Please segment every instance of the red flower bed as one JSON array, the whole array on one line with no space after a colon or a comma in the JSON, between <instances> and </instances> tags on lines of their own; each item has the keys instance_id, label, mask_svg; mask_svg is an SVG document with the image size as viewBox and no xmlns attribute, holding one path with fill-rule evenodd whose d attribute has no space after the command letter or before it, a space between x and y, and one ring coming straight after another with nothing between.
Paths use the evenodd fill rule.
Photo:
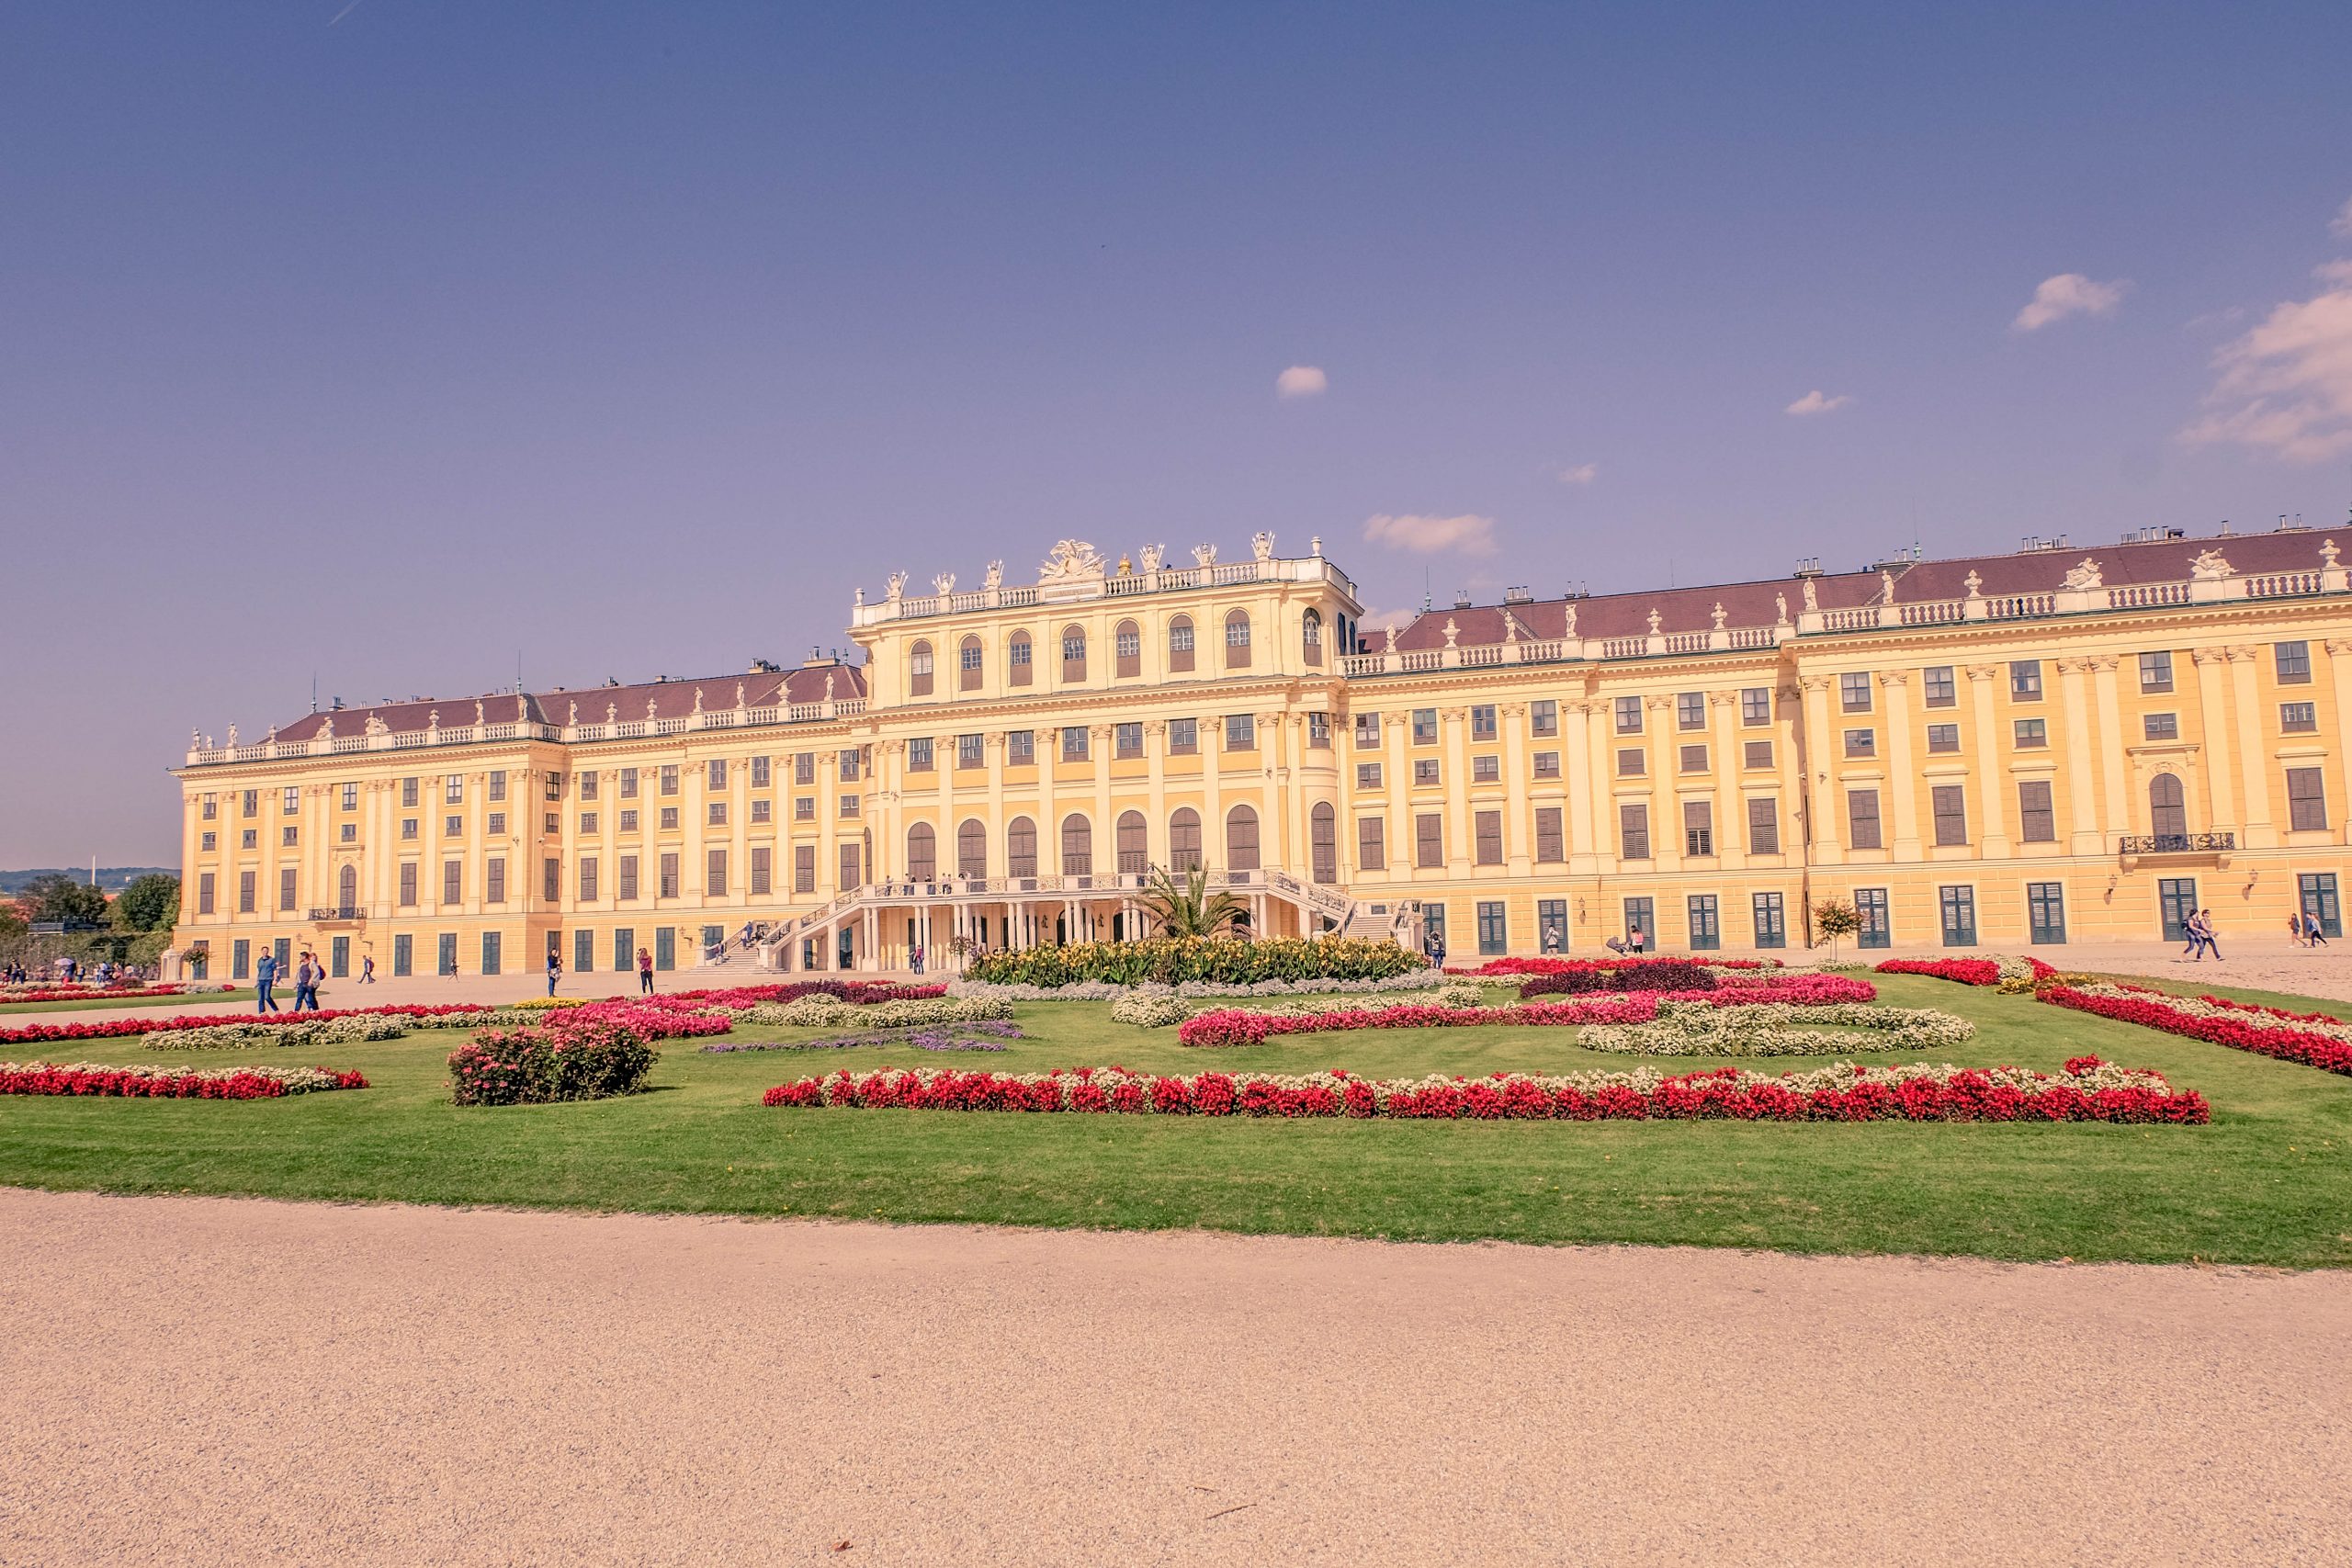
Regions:
<instances>
[{"instance_id":1,"label":"red flower bed","mask_svg":"<svg viewBox=\"0 0 2352 1568\"><path fill-rule=\"evenodd\" d=\"M1724 959L1658 955L1584 959L1506 957L1495 959L1476 968L1447 968L1445 974L1478 977L1555 975L1609 971L1662 962L1696 963L1716 969L1769 969L1784 967L1784 961L1777 959Z\"/></svg>"},{"instance_id":2,"label":"red flower bed","mask_svg":"<svg viewBox=\"0 0 2352 1568\"><path fill-rule=\"evenodd\" d=\"M2051 1004L2352 1077L2352 1023L2323 1013L2301 1014L2209 996L2183 998L2145 987L2116 985L2098 987L2046 987L2037 992L2037 999Z\"/></svg>"},{"instance_id":3,"label":"red flower bed","mask_svg":"<svg viewBox=\"0 0 2352 1568\"><path fill-rule=\"evenodd\" d=\"M1818 1122L2091 1122L2193 1124L2208 1122L2211 1109L2195 1090L2175 1090L2159 1074L2115 1068L2089 1057L2058 1077L2015 1068L1859 1067L1849 1065L1774 1077L1728 1067L1672 1077L1645 1073L1591 1073L1550 1077L1500 1072L1485 1078L1364 1079L1339 1070L1302 1076L1204 1074L1159 1077L1113 1066L1025 1076L931 1068L837 1073L775 1086L763 1096L765 1106L1304 1118L1587 1121L1633 1119Z\"/></svg>"},{"instance_id":4,"label":"red flower bed","mask_svg":"<svg viewBox=\"0 0 2352 1568\"><path fill-rule=\"evenodd\" d=\"M91 1001L175 996L182 995L186 988L181 983L159 983L144 986L120 986L106 988L74 986L36 987L22 989L0 989L0 1006L56 1001Z\"/></svg>"},{"instance_id":5,"label":"red flower bed","mask_svg":"<svg viewBox=\"0 0 2352 1568\"><path fill-rule=\"evenodd\" d=\"M927 999L944 996L947 988L944 983L910 985L826 979L677 992L643 1000L685 1003L739 1009L767 1002L786 1003L807 996L828 996L860 1006L893 1000Z\"/></svg>"},{"instance_id":6,"label":"red flower bed","mask_svg":"<svg viewBox=\"0 0 2352 1568\"><path fill-rule=\"evenodd\" d=\"M1877 973L1923 976L1978 987L1995 987L2001 983L2000 964L1996 960L1975 958L1953 958L1930 961L1890 959L1874 965ZM2029 955L2022 961L2030 967L2032 978L2038 982L2059 973L2053 966Z\"/></svg>"},{"instance_id":7,"label":"red flower bed","mask_svg":"<svg viewBox=\"0 0 2352 1568\"><path fill-rule=\"evenodd\" d=\"M1804 974L1763 978L1702 991L1609 993L1557 1002L1532 1001L1496 1008L1453 1008L1409 1002L1375 1010L1272 1014L1229 1008L1200 1013L1179 1026L1178 1039L1184 1045L1217 1046L1255 1044L1275 1035L1344 1030L1638 1023L1653 1020L1659 1001L1689 1001L1728 1007L1778 1002L1802 1006L1873 1000L1877 990L1867 982L1835 975Z\"/></svg>"},{"instance_id":8,"label":"red flower bed","mask_svg":"<svg viewBox=\"0 0 2352 1568\"><path fill-rule=\"evenodd\" d=\"M0 1095L236 1100L279 1098L291 1094L369 1087L361 1072L312 1068L243 1068L227 1071L177 1070L96 1066L90 1064L0 1064Z\"/></svg>"}]
</instances>

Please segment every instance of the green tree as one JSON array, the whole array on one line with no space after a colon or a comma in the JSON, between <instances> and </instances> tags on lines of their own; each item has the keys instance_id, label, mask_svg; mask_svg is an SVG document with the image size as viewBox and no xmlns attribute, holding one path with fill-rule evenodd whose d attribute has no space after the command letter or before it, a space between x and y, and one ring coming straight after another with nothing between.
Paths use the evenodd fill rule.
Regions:
<instances>
[{"instance_id":1,"label":"green tree","mask_svg":"<svg viewBox=\"0 0 2352 1568\"><path fill-rule=\"evenodd\" d=\"M1860 930L1861 922L1859 913L1850 903L1832 897L1822 900L1813 910L1815 930L1829 939L1832 959L1837 958L1837 944L1839 938L1856 933Z\"/></svg>"},{"instance_id":2,"label":"green tree","mask_svg":"<svg viewBox=\"0 0 2352 1568\"><path fill-rule=\"evenodd\" d=\"M113 907L115 922L121 931L146 932L167 928L175 921L180 897L180 880L175 875L157 873L136 877L116 899Z\"/></svg>"},{"instance_id":3,"label":"green tree","mask_svg":"<svg viewBox=\"0 0 2352 1568\"><path fill-rule=\"evenodd\" d=\"M64 873L51 872L32 880L25 889L24 901L30 906L30 919L37 921L75 921L98 924L107 923L108 902L103 892Z\"/></svg>"},{"instance_id":4,"label":"green tree","mask_svg":"<svg viewBox=\"0 0 2352 1568\"><path fill-rule=\"evenodd\" d=\"M1138 901L1166 936L1173 938L1226 936L1247 927L1247 907L1227 891L1208 892L1206 870L1195 867L1180 883L1164 871L1154 870Z\"/></svg>"}]
</instances>

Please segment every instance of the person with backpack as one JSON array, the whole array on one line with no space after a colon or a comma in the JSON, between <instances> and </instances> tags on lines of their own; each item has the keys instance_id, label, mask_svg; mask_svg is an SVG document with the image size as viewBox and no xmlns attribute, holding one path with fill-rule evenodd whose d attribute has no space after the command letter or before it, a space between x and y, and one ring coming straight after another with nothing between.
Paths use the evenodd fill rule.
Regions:
<instances>
[{"instance_id":1,"label":"person with backpack","mask_svg":"<svg viewBox=\"0 0 2352 1568\"><path fill-rule=\"evenodd\" d=\"M550 998L554 997L562 973L562 965L559 949L551 945L548 951L546 961L547 995Z\"/></svg>"},{"instance_id":2,"label":"person with backpack","mask_svg":"<svg viewBox=\"0 0 2352 1568\"><path fill-rule=\"evenodd\" d=\"M295 1011L320 1009L315 991L320 973L310 950L302 950L295 973Z\"/></svg>"}]
</instances>

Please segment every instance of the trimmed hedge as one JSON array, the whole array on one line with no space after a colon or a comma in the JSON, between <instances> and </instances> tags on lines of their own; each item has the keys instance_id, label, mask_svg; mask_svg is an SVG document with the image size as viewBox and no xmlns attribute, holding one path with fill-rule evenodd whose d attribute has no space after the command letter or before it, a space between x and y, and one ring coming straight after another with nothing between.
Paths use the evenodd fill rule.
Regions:
<instances>
[{"instance_id":1,"label":"trimmed hedge","mask_svg":"<svg viewBox=\"0 0 2352 1568\"><path fill-rule=\"evenodd\" d=\"M1525 999L1545 995L1577 995L1604 992L1680 991L1713 990L1717 986L1716 977L1703 965L1694 961L1668 958L1603 968L1533 976L1521 984L1520 995Z\"/></svg>"},{"instance_id":2,"label":"trimmed hedge","mask_svg":"<svg viewBox=\"0 0 2352 1568\"><path fill-rule=\"evenodd\" d=\"M1386 941L1275 939L1264 941L1189 938L1046 946L982 956L968 964L966 979L990 984L1025 984L1049 988L1088 982L1129 986L1204 981L1235 985L1308 979L1382 979L1428 966L1424 956Z\"/></svg>"}]
</instances>

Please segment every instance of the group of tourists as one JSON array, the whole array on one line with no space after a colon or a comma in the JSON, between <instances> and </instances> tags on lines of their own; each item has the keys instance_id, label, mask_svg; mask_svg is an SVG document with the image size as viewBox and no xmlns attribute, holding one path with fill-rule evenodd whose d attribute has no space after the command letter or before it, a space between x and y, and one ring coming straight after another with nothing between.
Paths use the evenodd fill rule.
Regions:
<instances>
[{"instance_id":1,"label":"group of tourists","mask_svg":"<svg viewBox=\"0 0 2352 1568\"><path fill-rule=\"evenodd\" d=\"M293 1011L322 1010L317 989L325 976L324 967L311 950L303 949L291 971L281 976L279 962L274 951L265 949L255 964L256 1013L267 1013L282 1011L275 997L275 987L281 978L290 979L295 988Z\"/></svg>"},{"instance_id":2,"label":"group of tourists","mask_svg":"<svg viewBox=\"0 0 2352 1568\"><path fill-rule=\"evenodd\" d=\"M2300 946L2312 948L2328 944L2328 940L2319 919L2308 909L2300 909L2290 914L2290 938Z\"/></svg>"}]
</instances>

